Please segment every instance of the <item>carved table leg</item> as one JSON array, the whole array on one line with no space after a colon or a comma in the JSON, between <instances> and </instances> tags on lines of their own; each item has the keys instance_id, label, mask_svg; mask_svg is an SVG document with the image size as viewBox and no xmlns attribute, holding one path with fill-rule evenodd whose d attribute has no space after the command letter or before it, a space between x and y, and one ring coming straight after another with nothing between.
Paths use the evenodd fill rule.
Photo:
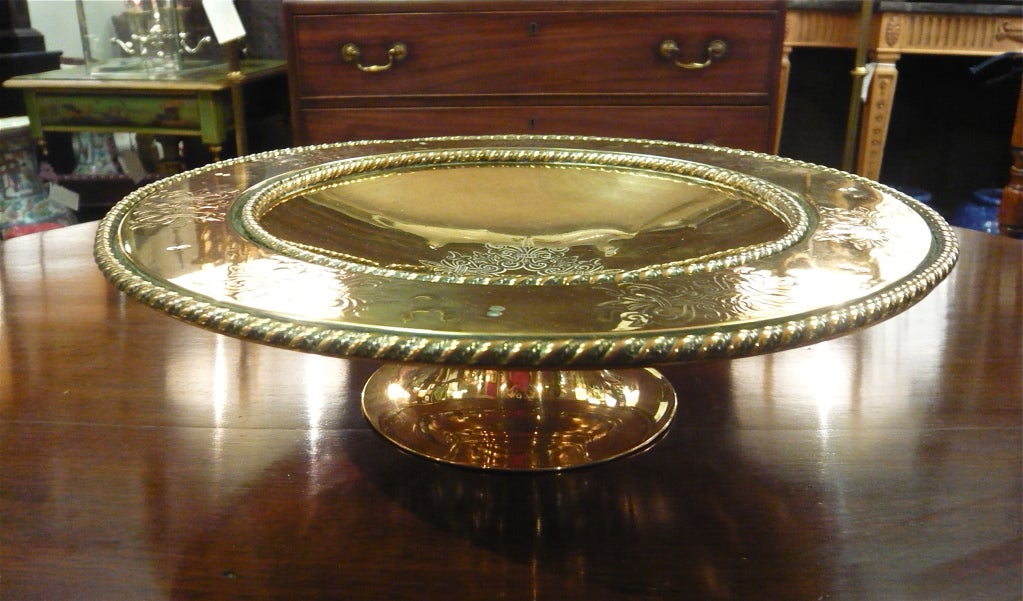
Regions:
<instances>
[{"instance_id":1,"label":"carved table leg","mask_svg":"<svg viewBox=\"0 0 1023 601\"><path fill-rule=\"evenodd\" d=\"M877 52L874 60L876 67L870 82L867 99L861 121L859 139L859 148L856 172L861 175L874 180L879 179L884 150L895 94L898 72L895 64L901 54L897 52Z\"/></svg>"},{"instance_id":2,"label":"carved table leg","mask_svg":"<svg viewBox=\"0 0 1023 601\"><path fill-rule=\"evenodd\" d=\"M1010 180L1003 190L999 214L1000 230L1002 234L1018 238L1023 236L1023 85L1019 96L1011 141L1011 151L1013 158L1013 164L1010 168Z\"/></svg>"}]
</instances>

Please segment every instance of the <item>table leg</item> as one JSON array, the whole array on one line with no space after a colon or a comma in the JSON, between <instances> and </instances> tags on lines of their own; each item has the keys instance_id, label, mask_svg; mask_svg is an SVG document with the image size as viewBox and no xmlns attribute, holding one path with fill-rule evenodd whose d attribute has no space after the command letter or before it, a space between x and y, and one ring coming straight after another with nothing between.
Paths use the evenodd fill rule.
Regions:
<instances>
[{"instance_id":1,"label":"table leg","mask_svg":"<svg viewBox=\"0 0 1023 601\"><path fill-rule=\"evenodd\" d=\"M871 79L860 125L858 158L856 172L861 175L874 180L879 179L884 149L890 121L898 74L896 64L901 54L897 52L876 52L873 60L876 64L875 70Z\"/></svg>"},{"instance_id":2,"label":"table leg","mask_svg":"<svg viewBox=\"0 0 1023 601\"><path fill-rule=\"evenodd\" d=\"M776 120L773 150L773 154L778 154L779 150L782 130L785 107L787 99L787 91L791 68L791 62L790 57L792 50L792 45L784 45L782 51L781 66L779 80L779 85L777 95Z\"/></svg>"},{"instance_id":3,"label":"table leg","mask_svg":"<svg viewBox=\"0 0 1023 601\"><path fill-rule=\"evenodd\" d=\"M244 103L243 92L241 84L241 72L231 72L228 76L231 81L231 92L233 119L236 145L236 152L237 156L243 156L248 154L248 144L245 113L244 112Z\"/></svg>"},{"instance_id":4,"label":"table leg","mask_svg":"<svg viewBox=\"0 0 1023 601\"><path fill-rule=\"evenodd\" d=\"M1011 151L1013 158L1013 164L1010 168L1010 180L1003 190L999 214L1000 233L1014 237L1023 237L1023 85L1021 85L1020 95L1017 106L1011 141Z\"/></svg>"}]
</instances>

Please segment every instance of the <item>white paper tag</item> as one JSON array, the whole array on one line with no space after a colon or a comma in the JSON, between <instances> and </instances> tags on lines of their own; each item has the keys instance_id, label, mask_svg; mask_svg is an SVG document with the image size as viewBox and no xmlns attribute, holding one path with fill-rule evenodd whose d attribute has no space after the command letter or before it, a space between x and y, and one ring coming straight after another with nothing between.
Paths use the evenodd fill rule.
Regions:
<instances>
[{"instance_id":1,"label":"white paper tag","mask_svg":"<svg viewBox=\"0 0 1023 601\"><path fill-rule=\"evenodd\" d=\"M132 133L115 132L113 135L116 148L119 154L123 152L128 152L136 149L136 135Z\"/></svg>"},{"instance_id":2,"label":"white paper tag","mask_svg":"<svg viewBox=\"0 0 1023 601\"><path fill-rule=\"evenodd\" d=\"M860 89L861 102L866 102L869 92L871 81L877 66L877 63L867 63L865 66L866 73L862 81L861 90Z\"/></svg>"},{"instance_id":3,"label":"white paper tag","mask_svg":"<svg viewBox=\"0 0 1023 601\"><path fill-rule=\"evenodd\" d=\"M127 151L119 151L118 160L124 173L136 183L140 182L147 174L145 168L142 163L137 151L133 150Z\"/></svg>"},{"instance_id":4,"label":"white paper tag","mask_svg":"<svg viewBox=\"0 0 1023 601\"><path fill-rule=\"evenodd\" d=\"M245 36L245 30L233 0L203 0L202 4L218 43L222 45Z\"/></svg>"},{"instance_id":5,"label":"white paper tag","mask_svg":"<svg viewBox=\"0 0 1023 601\"><path fill-rule=\"evenodd\" d=\"M52 202L76 212L79 210L79 194L56 183L49 184L49 198Z\"/></svg>"},{"instance_id":6,"label":"white paper tag","mask_svg":"<svg viewBox=\"0 0 1023 601\"><path fill-rule=\"evenodd\" d=\"M146 170L141 161L137 147L137 139L135 133L114 133L114 139L117 152L117 159L125 175L129 177L136 183L140 182L147 174Z\"/></svg>"}]
</instances>

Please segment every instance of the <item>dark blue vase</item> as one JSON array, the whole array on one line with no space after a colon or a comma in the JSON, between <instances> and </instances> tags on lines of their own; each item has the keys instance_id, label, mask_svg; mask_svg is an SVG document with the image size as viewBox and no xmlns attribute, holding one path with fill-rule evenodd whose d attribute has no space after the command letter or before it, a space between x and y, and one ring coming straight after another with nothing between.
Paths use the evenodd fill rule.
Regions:
<instances>
[{"instance_id":1,"label":"dark blue vase","mask_svg":"<svg viewBox=\"0 0 1023 601\"><path fill-rule=\"evenodd\" d=\"M1002 192L1002 188L985 188L977 190L973 193L972 199L959 205L956 209L951 221L953 225L984 232L998 234L999 230L998 215Z\"/></svg>"},{"instance_id":2,"label":"dark blue vase","mask_svg":"<svg viewBox=\"0 0 1023 601\"><path fill-rule=\"evenodd\" d=\"M933 199L933 195L930 191L920 188L911 186L899 185L892 185L893 188L926 205L931 205Z\"/></svg>"}]
</instances>

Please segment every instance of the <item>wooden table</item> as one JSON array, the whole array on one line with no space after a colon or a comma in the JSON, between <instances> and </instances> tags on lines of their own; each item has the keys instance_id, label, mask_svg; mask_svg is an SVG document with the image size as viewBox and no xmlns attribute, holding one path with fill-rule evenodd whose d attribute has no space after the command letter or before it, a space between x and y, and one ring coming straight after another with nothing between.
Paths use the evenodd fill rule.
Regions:
<instances>
[{"instance_id":1,"label":"wooden table","mask_svg":"<svg viewBox=\"0 0 1023 601\"><path fill-rule=\"evenodd\" d=\"M376 364L300 354L231 339L178 322L125 296L106 283L91 261L93 223L6 241L0 248L0 571L4 600L93 599L654 599L887 600L1018 599L1021 576L1021 400L1023 396L1023 243L1007 238L960 230L963 256L951 276L918 305L885 323L833 341L762 357L665 367L682 396L680 412L666 437L645 454L558 475L489 474L443 466L401 453L371 430L361 416L357 395Z\"/></svg>"},{"instance_id":2,"label":"wooden table","mask_svg":"<svg viewBox=\"0 0 1023 601\"><path fill-rule=\"evenodd\" d=\"M23 91L33 136L43 145L45 132L132 132L159 135L199 136L217 161L229 131L234 130L237 155L248 153L241 96L246 85L272 77L284 78L286 65L280 60L244 60L237 71L230 70L226 64L197 69L172 78L107 78L90 76L84 66L10 78L2 85Z\"/></svg>"}]
</instances>

